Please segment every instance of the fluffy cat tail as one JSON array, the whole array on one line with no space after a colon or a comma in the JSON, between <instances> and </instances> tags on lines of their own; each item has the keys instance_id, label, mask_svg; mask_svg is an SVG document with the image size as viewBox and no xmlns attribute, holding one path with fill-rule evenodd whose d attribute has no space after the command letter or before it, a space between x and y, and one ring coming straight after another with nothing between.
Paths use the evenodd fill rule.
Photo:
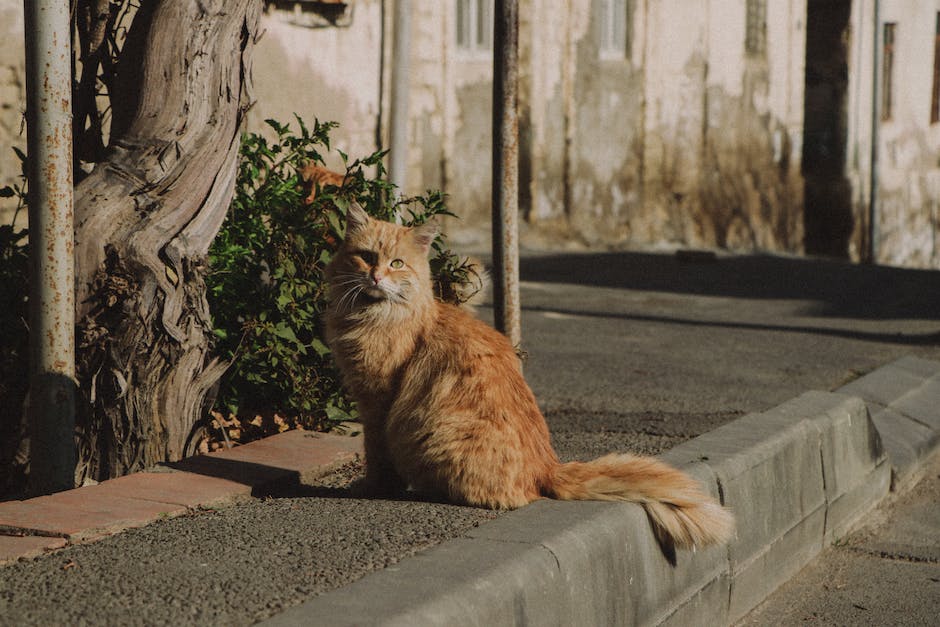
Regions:
<instances>
[{"instance_id":1,"label":"fluffy cat tail","mask_svg":"<svg viewBox=\"0 0 940 627\"><path fill-rule=\"evenodd\" d=\"M656 537L670 561L674 561L674 548L688 549L727 542L734 533L734 519L732 513L703 491L696 479L654 458L624 454L612 454L587 462L569 462L556 467L547 495L560 500L611 500L635 502L643 506L650 520Z\"/></svg>"}]
</instances>

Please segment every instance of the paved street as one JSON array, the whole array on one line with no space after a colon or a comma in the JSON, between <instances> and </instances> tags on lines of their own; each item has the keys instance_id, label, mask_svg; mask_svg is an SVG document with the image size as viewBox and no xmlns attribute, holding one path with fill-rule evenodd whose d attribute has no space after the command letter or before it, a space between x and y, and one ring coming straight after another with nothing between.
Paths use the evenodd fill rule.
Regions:
<instances>
[{"instance_id":1,"label":"paved street","mask_svg":"<svg viewBox=\"0 0 940 627\"><path fill-rule=\"evenodd\" d=\"M922 479L911 491L889 500L869 515L863 528L824 552L811 564L741 621L741 625L886 625L935 625L940 614L940 455L935 454Z\"/></svg>"},{"instance_id":2,"label":"paved street","mask_svg":"<svg viewBox=\"0 0 940 627\"><path fill-rule=\"evenodd\" d=\"M614 450L656 453L749 412L766 409L811 389L830 390L906 354L940 361L940 273L865 267L776 257L721 257L714 261L684 262L671 255L615 253L584 255L529 255L524 259L522 292L524 349L529 353L524 371L546 413L560 454L567 459L591 457ZM0 570L0 616L9 624L79 623L98 624L206 623L246 625L491 520L493 512L420 501L354 500L342 487L357 468L350 467L313 486L244 504L169 520Z\"/></svg>"},{"instance_id":3,"label":"paved street","mask_svg":"<svg viewBox=\"0 0 940 627\"><path fill-rule=\"evenodd\" d=\"M622 448L661 447L699 434L740 415L774 406L810 389L831 390L904 354L936 359L940 356L940 273L877 268L768 256L722 258L713 262L682 262L670 255L615 253L608 254L528 256L522 263L523 338L530 357L525 373L548 417L560 449L575 456Z\"/></svg>"}]
</instances>

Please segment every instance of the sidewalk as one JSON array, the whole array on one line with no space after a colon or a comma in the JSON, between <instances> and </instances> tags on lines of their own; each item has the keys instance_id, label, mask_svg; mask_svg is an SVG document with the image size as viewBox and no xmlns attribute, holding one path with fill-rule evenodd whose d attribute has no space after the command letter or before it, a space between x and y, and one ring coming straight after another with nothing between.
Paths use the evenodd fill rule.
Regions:
<instances>
[{"instance_id":1,"label":"sidewalk","mask_svg":"<svg viewBox=\"0 0 940 627\"><path fill-rule=\"evenodd\" d=\"M161 519L184 515L195 510L223 507L316 479L362 456L362 438L297 431L289 431L244 446L188 459L154 471L137 473L90 486L22 501L0 503L0 564L34 556L75 543L94 541L131 528L141 527Z\"/></svg>"},{"instance_id":2,"label":"sidewalk","mask_svg":"<svg viewBox=\"0 0 940 627\"><path fill-rule=\"evenodd\" d=\"M747 416L672 449L662 457L694 474L737 513L740 532L730 547L680 555L677 566L669 566L652 537L641 509L630 504L542 502L512 513L388 569L293 608L267 621L269 625L456 624L567 624L725 624L740 618L837 540L887 495L889 484L908 487L919 475L924 459L936 450L940 429L940 363L906 357L831 393L811 392L766 412ZM30 535L0 537L4 558L26 557L73 542L87 542L167 516L179 516L195 508L217 507L315 478L358 456L362 438L290 432L228 451L182 462L174 472L142 473L69 492L18 503L0 504L0 523L4 532ZM765 624L777 615L772 606L748 618L748 624Z\"/></svg>"},{"instance_id":3,"label":"sidewalk","mask_svg":"<svg viewBox=\"0 0 940 627\"><path fill-rule=\"evenodd\" d=\"M937 445L940 368L936 274L785 259L727 258L705 266L683 264L666 255L533 257L523 267L524 334L529 355L525 373L541 402L563 459L585 458L616 450L654 453L687 468L737 511L739 536L729 548L680 555L675 569L662 559L639 507L621 504L540 502L508 515L424 501L353 500L341 486L356 468L360 439L295 432L181 464L167 472L141 474L30 502L0 504L0 526L23 537L0 536L0 615L18 624L76 623L165 624L249 624L268 616L275 624L412 623L500 624L524 619L551 624L723 623L742 616L847 530L895 484L902 489L913 484L923 459ZM38 558L12 562L21 554ZM611 272L618 264L631 272Z\"/></svg>"},{"instance_id":4,"label":"sidewalk","mask_svg":"<svg viewBox=\"0 0 940 627\"><path fill-rule=\"evenodd\" d=\"M839 541L888 493L889 484L909 485L940 438L940 363L906 357L832 393L810 392L762 414L749 415L670 450L663 458L697 476L737 514L739 530L731 545L679 556L678 565L670 566L649 531L642 510L637 506L603 503L536 503L389 569L266 620L265 625L551 625L720 625L737 621L807 565L827 546ZM780 624L771 612L768 622L752 624ZM924 608L924 616L937 608Z\"/></svg>"}]
</instances>

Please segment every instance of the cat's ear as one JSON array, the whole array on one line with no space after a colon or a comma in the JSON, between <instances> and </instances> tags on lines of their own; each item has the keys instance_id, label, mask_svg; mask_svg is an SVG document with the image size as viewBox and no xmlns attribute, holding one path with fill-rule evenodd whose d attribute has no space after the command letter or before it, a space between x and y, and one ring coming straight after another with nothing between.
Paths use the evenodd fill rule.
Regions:
<instances>
[{"instance_id":1,"label":"cat's ear","mask_svg":"<svg viewBox=\"0 0 940 627\"><path fill-rule=\"evenodd\" d=\"M364 209L355 201L351 201L348 208L347 213L346 230L347 234L353 232L360 230L369 224L370 218Z\"/></svg>"},{"instance_id":2,"label":"cat's ear","mask_svg":"<svg viewBox=\"0 0 940 627\"><path fill-rule=\"evenodd\" d=\"M426 223L412 228L411 233L414 240L426 255L429 252L431 245L439 233L439 228L437 224L433 223Z\"/></svg>"}]
</instances>

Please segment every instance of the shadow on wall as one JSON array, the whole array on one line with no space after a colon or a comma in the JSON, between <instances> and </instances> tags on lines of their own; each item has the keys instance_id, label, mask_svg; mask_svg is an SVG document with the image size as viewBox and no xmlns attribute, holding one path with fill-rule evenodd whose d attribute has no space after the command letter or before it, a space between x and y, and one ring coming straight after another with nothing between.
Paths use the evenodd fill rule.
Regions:
<instances>
[{"instance_id":1,"label":"shadow on wall","mask_svg":"<svg viewBox=\"0 0 940 627\"><path fill-rule=\"evenodd\" d=\"M865 319L907 319L940 320L940 271L915 270L878 266L862 266L836 261L790 258L758 255L721 258L708 262L685 262L673 255L640 253L603 253L534 256L521 258L520 277L523 281L572 283L593 286L736 298L812 300L819 304L813 315Z\"/></svg>"},{"instance_id":2,"label":"shadow on wall","mask_svg":"<svg viewBox=\"0 0 940 627\"><path fill-rule=\"evenodd\" d=\"M845 177L847 129L846 105L848 82L848 34L851 3L847 0L810 0L807 9L807 33L802 167L804 176L804 210L805 248L807 253L848 258L854 225L850 182ZM866 244L857 240L854 247L860 251Z\"/></svg>"}]
</instances>

